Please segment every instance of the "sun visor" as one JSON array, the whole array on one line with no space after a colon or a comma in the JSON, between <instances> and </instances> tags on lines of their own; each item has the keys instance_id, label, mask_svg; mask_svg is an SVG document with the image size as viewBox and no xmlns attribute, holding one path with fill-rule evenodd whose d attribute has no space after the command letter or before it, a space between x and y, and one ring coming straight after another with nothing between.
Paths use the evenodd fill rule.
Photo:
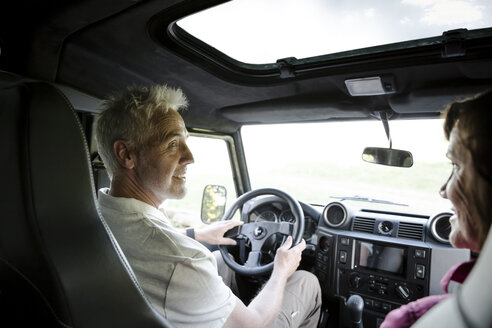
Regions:
<instances>
[{"instance_id":1,"label":"sun visor","mask_svg":"<svg viewBox=\"0 0 492 328\"><path fill-rule=\"evenodd\" d=\"M389 104L394 111L401 114L428 113L442 113L449 103L469 97L492 88L492 80L487 84L472 84L468 81L456 86L448 86L429 88L422 90L417 90L404 95L396 96L389 98Z\"/></svg>"},{"instance_id":2,"label":"sun visor","mask_svg":"<svg viewBox=\"0 0 492 328\"><path fill-rule=\"evenodd\" d=\"M331 119L349 119L366 118L369 116L369 112L359 105L345 101L336 101L323 95L324 96L316 96L290 97L258 102L225 107L220 110L221 114L226 118L236 122L244 124L281 123L320 121Z\"/></svg>"}]
</instances>

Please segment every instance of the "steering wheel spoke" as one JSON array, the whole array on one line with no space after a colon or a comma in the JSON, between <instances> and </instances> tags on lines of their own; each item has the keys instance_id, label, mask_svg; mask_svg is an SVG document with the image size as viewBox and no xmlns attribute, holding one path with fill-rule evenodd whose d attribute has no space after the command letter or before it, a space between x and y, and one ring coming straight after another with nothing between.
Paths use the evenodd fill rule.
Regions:
<instances>
[{"instance_id":1,"label":"steering wheel spoke","mask_svg":"<svg viewBox=\"0 0 492 328\"><path fill-rule=\"evenodd\" d=\"M261 261L262 255L261 251L251 251L248 256L248 258L244 265L247 267L257 267L261 265Z\"/></svg>"},{"instance_id":2,"label":"steering wheel spoke","mask_svg":"<svg viewBox=\"0 0 492 328\"><path fill-rule=\"evenodd\" d=\"M285 222L280 222L278 232L284 235L288 236L293 234L294 226L294 224L293 223Z\"/></svg>"}]
</instances>

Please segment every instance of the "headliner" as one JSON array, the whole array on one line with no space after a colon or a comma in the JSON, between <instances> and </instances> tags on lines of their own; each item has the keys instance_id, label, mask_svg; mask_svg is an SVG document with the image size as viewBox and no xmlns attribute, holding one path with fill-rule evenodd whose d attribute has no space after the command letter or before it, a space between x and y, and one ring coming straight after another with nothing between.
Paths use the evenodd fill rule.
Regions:
<instances>
[{"instance_id":1,"label":"headliner","mask_svg":"<svg viewBox=\"0 0 492 328\"><path fill-rule=\"evenodd\" d=\"M0 44L2 48L1 69L34 78L58 83L97 98L101 98L130 84L146 84L164 83L182 88L190 101L190 110L182 114L188 127L232 133L242 124L287 122L369 117L371 111L388 110L394 118L439 115L446 104L460 97L465 97L492 85L492 41L474 51L469 51L463 56L440 58L431 52L392 57L385 55L369 61L367 56L352 63L348 61L341 65L335 61L317 74L265 80L237 78L176 46L164 32L172 12L184 13L208 6L219 1L153 1L105 0L53 1L20 0L8 9L2 8ZM373 97L350 97L345 88L344 79L387 74L393 76L396 84L396 93Z\"/></svg>"}]
</instances>

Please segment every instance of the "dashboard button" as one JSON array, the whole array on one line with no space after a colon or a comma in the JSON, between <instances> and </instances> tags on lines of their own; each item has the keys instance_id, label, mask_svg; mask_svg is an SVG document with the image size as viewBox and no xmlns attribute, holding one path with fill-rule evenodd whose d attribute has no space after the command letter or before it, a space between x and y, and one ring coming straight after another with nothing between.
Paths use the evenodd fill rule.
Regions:
<instances>
[{"instance_id":1,"label":"dashboard button","mask_svg":"<svg viewBox=\"0 0 492 328\"><path fill-rule=\"evenodd\" d=\"M425 259L426 255L426 251L421 249L416 249L415 252L415 257L417 258L421 258Z\"/></svg>"},{"instance_id":2,"label":"dashboard button","mask_svg":"<svg viewBox=\"0 0 492 328\"><path fill-rule=\"evenodd\" d=\"M382 303L382 305L381 305L383 310L388 312L391 311L391 305L386 303Z\"/></svg>"},{"instance_id":3,"label":"dashboard button","mask_svg":"<svg viewBox=\"0 0 492 328\"><path fill-rule=\"evenodd\" d=\"M319 270L326 271L327 271L327 266L325 264L318 262L317 264L316 262L316 266Z\"/></svg>"},{"instance_id":4,"label":"dashboard button","mask_svg":"<svg viewBox=\"0 0 492 328\"><path fill-rule=\"evenodd\" d=\"M371 299L366 299L368 298L364 299L365 306L369 308L372 308L373 304L373 300Z\"/></svg>"},{"instance_id":5,"label":"dashboard button","mask_svg":"<svg viewBox=\"0 0 492 328\"><path fill-rule=\"evenodd\" d=\"M345 264L347 261L347 252L345 251L340 251L339 255L339 259L340 263L341 263Z\"/></svg>"},{"instance_id":6,"label":"dashboard button","mask_svg":"<svg viewBox=\"0 0 492 328\"><path fill-rule=\"evenodd\" d=\"M350 242L349 238L341 237L340 241L342 245L349 245L350 243Z\"/></svg>"},{"instance_id":7,"label":"dashboard button","mask_svg":"<svg viewBox=\"0 0 492 328\"><path fill-rule=\"evenodd\" d=\"M419 264L417 264L416 267L416 277L420 279L424 279L425 277L425 265Z\"/></svg>"}]
</instances>

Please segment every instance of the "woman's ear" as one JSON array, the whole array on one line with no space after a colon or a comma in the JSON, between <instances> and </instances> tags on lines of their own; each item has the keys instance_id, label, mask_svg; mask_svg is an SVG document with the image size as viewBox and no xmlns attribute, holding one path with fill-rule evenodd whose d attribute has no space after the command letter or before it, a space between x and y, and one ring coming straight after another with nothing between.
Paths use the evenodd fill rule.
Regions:
<instances>
[{"instance_id":1,"label":"woman's ear","mask_svg":"<svg viewBox=\"0 0 492 328\"><path fill-rule=\"evenodd\" d=\"M133 169L135 166L135 160L134 155L129 149L128 144L126 141L120 140L116 140L113 144L113 152L117 160L122 167L126 169Z\"/></svg>"}]
</instances>

